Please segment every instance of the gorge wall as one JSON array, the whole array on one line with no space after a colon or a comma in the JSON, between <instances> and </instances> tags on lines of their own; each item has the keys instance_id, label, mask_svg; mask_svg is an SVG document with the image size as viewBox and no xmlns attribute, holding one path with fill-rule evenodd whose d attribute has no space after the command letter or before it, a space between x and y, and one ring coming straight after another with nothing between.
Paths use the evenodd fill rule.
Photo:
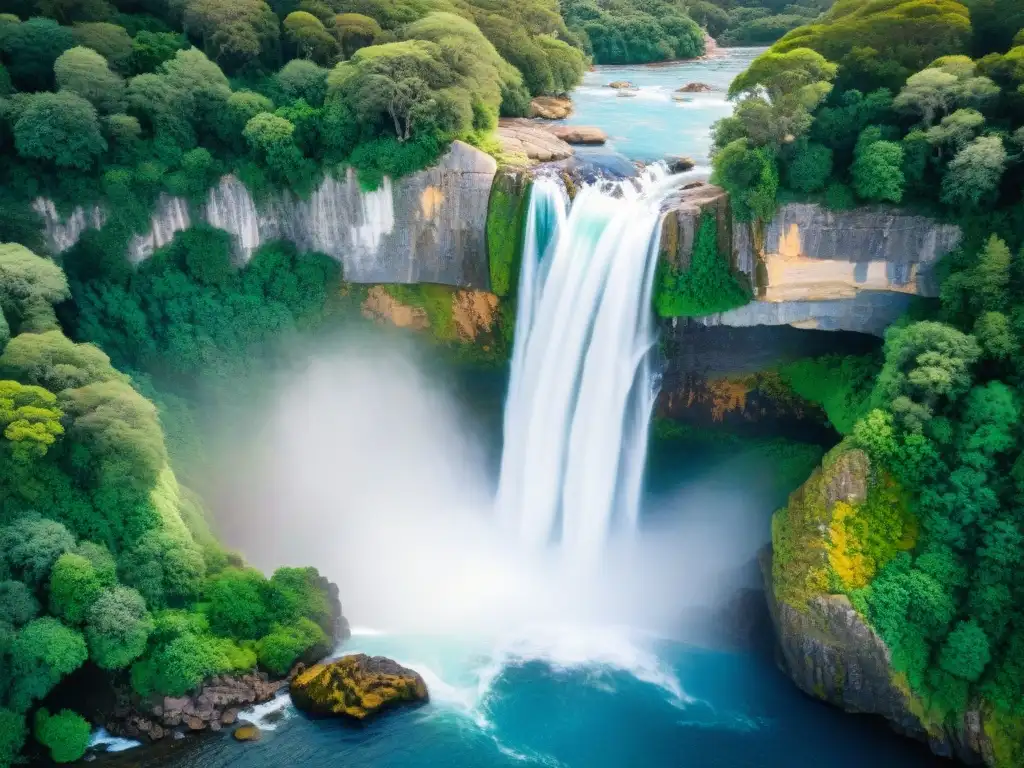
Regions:
<instances>
[{"instance_id":1,"label":"gorge wall","mask_svg":"<svg viewBox=\"0 0 1024 768\"><path fill-rule=\"evenodd\" d=\"M184 199L162 194L152 215L150 229L133 237L127 257L136 264L172 239L175 233L201 221L233 234L237 260L243 264L262 243L277 239L291 240L300 250L323 252L341 261L346 281L358 283L433 283L486 290L490 288L485 234L489 193L497 168L494 158L458 140L436 166L392 182L387 177L376 191L363 191L352 169L342 178L327 177L306 201L284 190L257 201L240 180L231 174L220 179L202 206L192 206ZM58 254L70 248L86 229L102 227L107 215L102 206L79 207L62 217L51 201L39 197L33 206L44 222L44 235L51 253Z\"/></svg>"},{"instance_id":2,"label":"gorge wall","mask_svg":"<svg viewBox=\"0 0 1024 768\"><path fill-rule=\"evenodd\" d=\"M663 257L685 266L692 250L697 223L702 211L713 210L719 225L719 250L730 255L732 270L747 277L755 299L743 307L704 317L678 321L710 326L723 325L736 327L790 325L799 328L854 331L878 336L906 310L913 296L936 297L939 289L932 273L937 262L956 247L962 235L958 227L894 208L868 207L833 212L813 203L791 203L781 206L771 221L762 225L733 221L725 191L707 184L683 190L675 210L667 217L663 237Z\"/></svg>"}]
</instances>

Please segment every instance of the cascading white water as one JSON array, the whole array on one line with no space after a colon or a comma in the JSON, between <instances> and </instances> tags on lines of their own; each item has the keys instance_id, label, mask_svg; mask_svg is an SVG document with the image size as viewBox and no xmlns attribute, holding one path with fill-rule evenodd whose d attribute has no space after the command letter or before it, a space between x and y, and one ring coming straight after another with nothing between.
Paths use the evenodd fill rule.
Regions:
<instances>
[{"instance_id":1,"label":"cascading white water","mask_svg":"<svg viewBox=\"0 0 1024 768\"><path fill-rule=\"evenodd\" d=\"M650 353L656 339L651 302L663 204L668 194L692 174L669 176L662 167L652 167L638 180L598 183L581 188L566 216L564 192L556 181L542 178L535 183L529 210L519 286L519 305L509 397L506 404L504 449L497 504L502 519L516 527L526 544L540 548L556 538L567 556L579 561L597 558L609 533L617 527L632 531L637 519L649 421L654 399Z\"/></svg>"}]
</instances>

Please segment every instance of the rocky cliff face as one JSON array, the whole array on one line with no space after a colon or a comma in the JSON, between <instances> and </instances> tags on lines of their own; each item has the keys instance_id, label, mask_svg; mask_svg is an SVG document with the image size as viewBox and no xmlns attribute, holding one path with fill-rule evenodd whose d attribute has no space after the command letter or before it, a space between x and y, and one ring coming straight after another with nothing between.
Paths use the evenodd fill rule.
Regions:
<instances>
[{"instance_id":1,"label":"rocky cliff face","mask_svg":"<svg viewBox=\"0 0 1024 768\"><path fill-rule=\"evenodd\" d=\"M969 710L961 721L952 725L922 720L920 705L891 665L891 654L885 643L844 594L831 594L828 585L843 581L850 558L856 557L848 542L846 522L856 515L872 494L881 493L886 479L872 472L870 461L863 452L842 444L830 453L808 481L791 496L788 507L776 513L772 526L772 547L762 553L761 562L772 619L778 640L778 661L782 668L803 692L852 713L880 715L900 733L928 742L935 754L957 758L971 765L998 765L980 710ZM898 535L905 538L912 526Z\"/></svg>"},{"instance_id":2,"label":"rocky cliff face","mask_svg":"<svg viewBox=\"0 0 1024 768\"><path fill-rule=\"evenodd\" d=\"M664 250L685 266L701 210L713 209L719 222L719 250L729 254L734 272L747 276L756 298L746 306L698 319L701 324L733 326L790 325L800 328L853 331L878 335L906 310L913 296L935 297L939 291L933 273L936 262L958 245L961 235L958 227L895 209L871 207L835 213L815 204L787 203L761 231L756 225L731 221L726 193L708 185L685 191L667 222L663 235Z\"/></svg>"},{"instance_id":3,"label":"rocky cliff face","mask_svg":"<svg viewBox=\"0 0 1024 768\"><path fill-rule=\"evenodd\" d=\"M233 234L238 262L245 262L256 248L271 239L291 240L302 250L323 252L343 262L346 281L361 283L408 283L427 282L488 290L489 280L485 232L490 189L497 167L492 157L462 142L456 142L435 167L392 181L386 178L378 190L364 192L352 170L340 179L327 177L307 201L285 191L258 202L236 176L226 176L211 190L205 203L192 209L184 199L161 195L154 211L149 230L132 239L127 257L136 264L173 238L174 234L200 220ZM74 244L86 228L102 226L106 216L102 207L78 208L62 219L51 202L39 198L33 206L43 219L45 237L52 253L60 253Z\"/></svg>"}]
</instances>

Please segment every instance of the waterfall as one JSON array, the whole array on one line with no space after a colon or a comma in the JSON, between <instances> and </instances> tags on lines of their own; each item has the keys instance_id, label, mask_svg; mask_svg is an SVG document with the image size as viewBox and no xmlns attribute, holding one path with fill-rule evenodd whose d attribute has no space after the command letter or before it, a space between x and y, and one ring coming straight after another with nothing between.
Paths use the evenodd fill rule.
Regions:
<instances>
[{"instance_id":1,"label":"waterfall","mask_svg":"<svg viewBox=\"0 0 1024 768\"><path fill-rule=\"evenodd\" d=\"M650 356L657 337L651 307L663 207L669 193L694 174L668 176L662 167L653 167L639 179L598 183L581 188L567 215L564 193L556 180L539 179L534 185L528 214L518 292L519 301L511 376L505 414L505 438L497 501L498 514L506 524L516 527L523 542L535 548L558 540L566 557L591 561L600 555L605 540L614 529L633 530L637 520L650 417L655 395Z\"/></svg>"}]
</instances>

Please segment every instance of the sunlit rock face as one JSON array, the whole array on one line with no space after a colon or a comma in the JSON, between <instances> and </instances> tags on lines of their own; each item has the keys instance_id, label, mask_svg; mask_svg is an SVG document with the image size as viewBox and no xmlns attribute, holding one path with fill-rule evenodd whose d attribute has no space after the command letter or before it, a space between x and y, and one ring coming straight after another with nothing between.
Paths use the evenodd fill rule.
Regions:
<instances>
[{"instance_id":1,"label":"sunlit rock face","mask_svg":"<svg viewBox=\"0 0 1024 768\"><path fill-rule=\"evenodd\" d=\"M757 300L737 309L699 319L702 324L736 326L781 325L828 330L845 330L879 335L904 312L913 296L936 297L939 289L933 274L936 263L957 246L962 235L958 227L890 208L868 207L840 212L829 211L818 205L793 203L782 206L764 230L761 248L751 224L733 223L732 266L749 277Z\"/></svg>"},{"instance_id":2,"label":"sunlit rock face","mask_svg":"<svg viewBox=\"0 0 1024 768\"><path fill-rule=\"evenodd\" d=\"M184 199L163 195L156 204L149 231L135 236L129 246L128 258L136 264L170 241L177 232L201 220L232 234L238 263L245 263L257 247L270 240L286 239L303 251L321 251L343 262L345 279L360 283L435 283L488 290L489 286L485 233L489 192L497 167L492 157L462 142L456 142L435 167L392 181L386 178L377 190L363 191L353 171L340 178L327 177L306 201L287 191L256 201L243 183L234 176L224 176L212 190L203 205L191 207ZM61 217L52 203L40 197L34 207L44 220L45 236L51 253L60 253L73 245L87 228L99 228L106 216L101 207L78 208L67 218Z\"/></svg>"}]
</instances>

